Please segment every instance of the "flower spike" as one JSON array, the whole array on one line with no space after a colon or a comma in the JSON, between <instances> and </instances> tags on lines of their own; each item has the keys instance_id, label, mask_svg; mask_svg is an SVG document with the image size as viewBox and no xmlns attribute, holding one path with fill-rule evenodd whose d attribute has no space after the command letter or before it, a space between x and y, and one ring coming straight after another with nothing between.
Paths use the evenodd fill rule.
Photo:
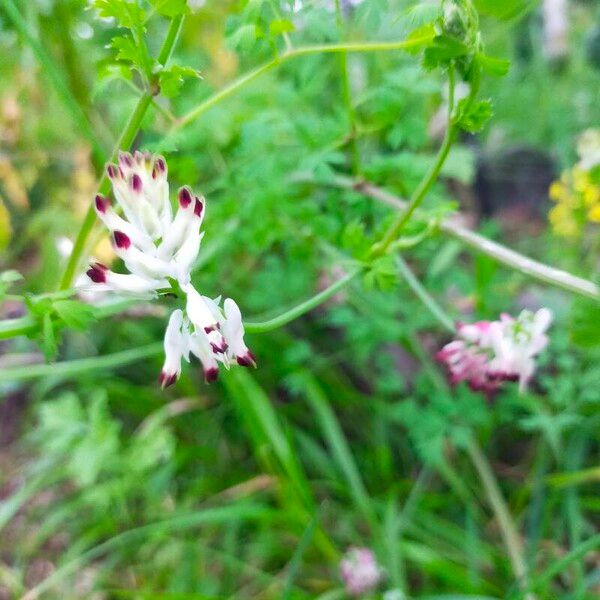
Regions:
<instances>
[{"instance_id":1,"label":"flower spike","mask_svg":"<svg viewBox=\"0 0 600 600\"><path fill-rule=\"evenodd\" d=\"M458 338L447 344L437 353L436 358L447 366L450 383L454 385L464 380L475 391L480 391L491 397L497 392L504 381L518 381L520 391L524 390L535 372L535 357L547 346L548 338L545 333L552 321L552 314L549 309L543 308L534 313L524 310L516 319L506 314L502 314L499 321L482 321L471 324L457 324Z\"/></svg>"},{"instance_id":2,"label":"flower spike","mask_svg":"<svg viewBox=\"0 0 600 600\"><path fill-rule=\"evenodd\" d=\"M152 297L170 287L174 279L186 297L185 311L178 309L171 314L164 336L165 362L159 377L159 383L163 389L175 383L180 375L182 357L188 362L190 353L202 363L205 381L209 383L216 381L219 375L219 362L228 368L233 364L256 368L256 359L244 342L244 330L240 309L232 299L226 299L221 310L219 303L199 293L191 284L191 269L196 260L204 233L200 231L206 210L205 197L195 195L189 186L182 186L177 192L178 208L174 216L169 198L168 167L163 157L137 151L133 154L119 151L117 163L107 165L106 172L112 184L114 197L124 216L119 216L108 196L96 195L94 202L96 213L110 232L116 254L122 259L129 274L115 273L101 263L92 263L86 272L88 283L82 285L86 289L123 293L143 297Z\"/></svg>"}]
</instances>

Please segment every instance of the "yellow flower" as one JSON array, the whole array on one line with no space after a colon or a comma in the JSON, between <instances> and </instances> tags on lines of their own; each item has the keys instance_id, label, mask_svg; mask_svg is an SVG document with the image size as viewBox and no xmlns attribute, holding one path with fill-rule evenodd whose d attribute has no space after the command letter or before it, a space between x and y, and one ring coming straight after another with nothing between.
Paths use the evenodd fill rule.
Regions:
<instances>
[{"instance_id":1,"label":"yellow flower","mask_svg":"<svg viewBox=\"0 0 600 600\"><path fill-rule=\"evenodd\" d=\"M566 189L565 185L559 181L555 181L550 185L549 192L549 196L552 200L559 201L562 197Z\"/></svg>"},{"instance_id":2,"label":"yellow flower","mask_svg":"<svg viewBox=\"0 0 600 600\"><path fill-rule=\"evenodd\" d=\"M588 219L592 222L596 223L600 223L600 204L597 204L597 205L590 209L588 213Z\"/></svg>"},{"instance_id":3,"label":"yellow flower","mask_svg":"<svg viewBox=\"0 0 600 600\"><path fill-rule=\"evenodd\" d=\"M596 204L600 203L600 186L595 186L591 184L583 192L583 197L584 203L587 207L591 207Z\"/></svg>"},{"instance_id":4,"label":"yellow flower","mask_svg":"<svg viewBox=\"0 0 600 600\"><path fill-rule=\"evenodd\" d=\"M573 185L574 189L578 192L583 192L589 185L589 177L588 173L579 168L574 167L572 171L573 179Z\"/></svg>"}]
</instances>

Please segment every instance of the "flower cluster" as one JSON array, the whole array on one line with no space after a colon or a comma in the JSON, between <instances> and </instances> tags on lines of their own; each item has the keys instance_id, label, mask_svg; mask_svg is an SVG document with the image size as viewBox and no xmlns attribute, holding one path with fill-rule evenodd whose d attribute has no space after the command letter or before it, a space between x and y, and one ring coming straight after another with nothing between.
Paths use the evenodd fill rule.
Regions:
<instances>
[{"instance_id":1,"label":"flower cluster","mask_svg":"<svg viewBox=\"0 0 600 600\"><path fill-rule=\"evenodd\" d=\"M378 564L372 551L367 548L350 548L344 555L340 563L340 573L348 595L357 597L367 593L377 588L383 577L383 571Z\"/></svg>"},{"instance_id":2,"label":"flower cluster","mask_svg":"<svg viewBox=\"0 0 600 600\"><path fill-rule=\"evenodd\" d=\"M482 321L471 324L457 324L458 338L447 344L437 353L437 359L445 364L448 370L450 382L454 385L462 381L467 382L473 391L480 391L491 397L505 381L518 381L520 390L524 389L535 372L535 358L547 345L548 339L545 333L552 321L552 314L549 309L543 308L534 313L525 309L516 319L503 313L498 321Z\"/></svg>"},{"instance_id":3,"label":"flower cluster","mask_svg":"<svg viewBox=\"0 0 600 600\"><path fill-rule=\"evenodd\" d=\"M572 168L563 172L560 179L552 183L549 190L549 196L556 203L550 211L549 218L555 233L564 237L575 237L581 234L587 222L600 223L600 130L588 130L580 137L578 145L579 163Z\"/></svg>"},{"instance_id":4,"label":"flower cluster","mask_svg":"<svg viewBox=\"0 0 600 600\"><path fill-rule=\"evenodd\" d=\"M93 262L86 274L93 283L92 289L117 292L146 297L177 290L185 295L185 307L172 312L165 335L165 363L159 379L163 388L173 384L180 375L182 358L189 362L190 353L202 362L206 382L217 380L219 362L227 367L234 362L244 366L256 366L254 357L245 344L242 317L237 304L231 299L226 299L221 310L219 302L199 294L191 282L191 270L198 253L203 235L200 231L205 212L206 203L203 197L195 196L188 186L180 188L177 195L179 206L174 216L170 200L166 161L147 153L137 152L133 155L121 151L117 165L109 164L106 171L112 183L114 196L124 216L119 216L108 198L98 195L95 200L96 213L110 231L115 252L123 261L129 273L123 274L114 272L101 263Z\"/></svg>"}]
</instances>

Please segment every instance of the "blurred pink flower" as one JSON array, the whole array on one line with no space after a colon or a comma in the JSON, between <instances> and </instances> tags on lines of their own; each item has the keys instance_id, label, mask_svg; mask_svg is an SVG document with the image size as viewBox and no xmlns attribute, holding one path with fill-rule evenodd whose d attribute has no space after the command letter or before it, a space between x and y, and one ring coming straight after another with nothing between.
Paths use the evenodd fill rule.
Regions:
<instances>
[{"instance_id":1,"label":"blurred pink flower","mask_svg":"<svg viewBox=\"0 0 600 600\"><path fill-rule=\"evenodd\" d=\"M543 308L534 313L525 309L516 319L503 313L498 321L481 321L471 324L457 324L458 338L447 344L437 353L437 359L447 366L451 385L465 380L474 391L480 391L489 396L494 394L500 387L504 381L518 381L520 390L524 390L535 371L535 358L547 345L548 339L545 333L552 321L552 314L549 309Z\"/></svg>"},{"instance_id":2,"label":"blurred pink flower","mask_svg":"<svg viewBox=\"0 0 600 600\"><path fill-rule=\"evenodd\" d=\"M359 548L353 547L347 551L341 561L340 566L341 577L344 582L347 593L352 596L359 596L368 592L376 588L382 579L383 572L377 563L374 553L369 548Z\"/></svg>"}]
</instances>

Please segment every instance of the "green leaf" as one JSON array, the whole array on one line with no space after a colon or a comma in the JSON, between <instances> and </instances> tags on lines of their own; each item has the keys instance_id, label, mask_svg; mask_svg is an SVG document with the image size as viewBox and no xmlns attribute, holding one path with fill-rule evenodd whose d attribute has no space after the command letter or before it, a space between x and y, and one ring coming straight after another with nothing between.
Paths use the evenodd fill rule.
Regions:
<instances>
[{"instance_id":1,"label":"green leaf","mask_svg":"<svg viewBox=\"0 0 600 600\"><path fill-rule=\"evenodd\" d=\"M53 303L54 309L58 315L67 326L74 329L83 330L87 329L91 323L95 320L93 309L89 306L80 302L73 300L60 300Z\"/></svg>"},{"instance_id":2,"label":"green leaf","mask_svg":"<svg viewBox=\"0 0 600 600\"><path fill-rule=\"evenodd\" d=\"M370 288L376 288L384 291L388 291L394 287L397 283L397 270L392 256L386 255L373 261L370 268L364 276L365 285Z\"/></svg>"},{"instance_id":3,"label":"green leaf","mask_svg":"<svg viewBox=\"0 0 600 600\"><path fill-rule=\"evenodd\" d=\"M186 78L194 77L199 78L201 77L200 73L191 67L186 67L178 65L171 65L168 69L162 70L159 74L160 89L163 96L168 97L173 97L177 95Z\"/></svg>"},{"instance_id":4,"label":"green leaf","mask_svg":"<svg viewBox=\"0 0 600 600\"><path fill-rule=\"evenodd\" d=\"M538 0L474 0L475 8L483 14L488 15L501 20L507 20L520 17L534 8L538 4Z\"/></svg>"},{"instance_id":5,"label":"green leaf","mask_svg":"<svg viewBox=\"0 0 600 600\"><path fill-rule=\"evenodd\" d=\"M184 14L189 12L188 6L186 0L149 0L151 4L158 14L168 17L173 17Z\"/></svg>"},{"instance_id":6,"label":"green leaf","mask_svg":"<svg viewBox=\"0 0 600 600\"><path fill-rule=\"evenodd\" d=\"M230 49L244 52L250 50L253 45L259 37L258 27L254 24L244 24L236 29L232 34L227 37L227 45Z\"/></svg>"},{"instance_id":7,"label":"green leaf","mask_svg":"<svg viewBox=\"0 0 600 600\"><path fill-rule=\"evenodd\" d=\"M130 35L126 34L121 36L117 36L113 38L109 46L117 51L115 59L118 61L123 61L131 63L136 66L139 66L143 64L143 53L138 45L134 41Z\"/></svg>"},{"instance_id":8,"label":"green leaf","mask_svg":"<svg viewBox=\"0 0 600 600\"><path fill-rule=\"evenodd\" d=\"M598 303L585 300L578 300L573 305L571 321L571 338L575 344L585 348L597 347L600 346L600 306Z\"/></svg>"},{"instance_id":9,"label":"green leaf","mask_svg":"<svg viewBox=\"0 0 600 600\"><path fill-rule=\"evenodd\" d=\"M489 56L482 53L477 55L477 60L483 71L484 71L493 76L504 76L508 73L510 66L510 61L506 59L502 59Z\"/></svg>"},{"instance_id":10,"label":"green leaf","mask_svg":"<svg viewBox=\"0 0 600 600\"><path fill-rule=\"evenodd\" d=\"M42 330L41 346L46 360L48 363L56 357L58 350L57 342L51 315L51 312L46 312L43 317L42 322L43 325Z\"/></svg>"},{"instance_id":11,"label":"green leaf","mask_svg":"<svg viewBox=\"0 0 600 600\"><path fill-rule=\"evenodd\" d=\"M295 30L295 26L291 21L283 19L276 19L271 21L269 25L269 32L272 37L278 36Z\"/></svg>"},{"instance_id":12,"label":"green leaf","mask_svg":"<svg viewBox=\"0 0 600 600\"><path fill-rule=\"evenodd\" d=\"M453 37L444 34L435 36L430 46L426 48L423 63L425 68L432 69L447 63L451 60L468 54L469 50L468 46L461 41Z\"/></svg>"},{"instance_id":13,"label":"green leaf","mask_svg":"<svg viewBox=\"0 0 600 600\"><path fill-rule=\"evenodd\" d=\"M93 0L93 5L97 11L99 16L103 18L115 18L119 26L131 29L138 27L143 26L146 18L146 13L137 2L131 2L128 0Z\"/></svg>"},{"instance_id":14,"label":"green leaf","mask_svg":"<svg viewBox=\"0 0 600 600\"><path fill-rule=\"evenodd\" d=\"M343 248L351 252L354 257L363 257L369 249L372 241L367 236L365 230L365 223L358 219L347 224L343 231L341 243Z\"/></svg>"},{"instance_id":15,"label":"green leaf","mask_svg":"<svg viewBox=\"0 0 600 600\"><path fill-rule=\"evenodd\" d=\"M490 100L484 100L476 102L471 102L467 97L459 102L457 109L458 118L457 123L461 128L471 133L481 131L493 114L492 104Z\"/></svg>"},{"instance_id":16,"label":"green leaf","mask_svg":"<svg viewBox=\"0 0 600 600\"><path fill-rule=\"evenodd\" d=\"M407 49L407 52L411 54L417 54L421 49L430 45L436 37L434 25L433 23L427 23L412 30L410 34L407 37L407 41L411 41L421 39L423 38L423 42L421 46Z\"/></svg>"}]
</instances>

